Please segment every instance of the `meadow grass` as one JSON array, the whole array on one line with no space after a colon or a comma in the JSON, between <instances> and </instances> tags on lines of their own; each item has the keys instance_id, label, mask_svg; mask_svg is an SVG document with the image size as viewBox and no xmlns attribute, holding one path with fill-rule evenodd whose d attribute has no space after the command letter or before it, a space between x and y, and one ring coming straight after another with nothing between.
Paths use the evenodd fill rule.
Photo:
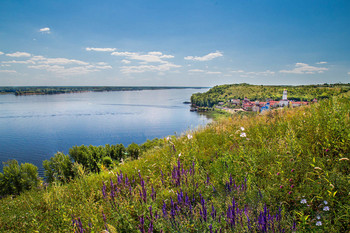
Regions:
<instances>
[{"instance_id":1,"label":"meadow grass","mask_svg":"<svg viewBox=\"0 0 350 233\"><path fill-rule=\"evenodd\" d=\"M111 170L104 169L98 174L85 175L81 171L81 176L64 185L58 183L26 192L16 197L7 197L0 200L0 232L100 232L104 230L111 232L348 232L350 228L350 168L349 164L350 130L349 124L350 112L350 102L347 96L340 98L332 98L310 106L291 109L278 109L263 115L249 116L235 115L218 120L199 130L186 132L180 137L172 137L164 140L164 146L149 150L137 160L126 160Z\"/></svg>"}]
</instances>

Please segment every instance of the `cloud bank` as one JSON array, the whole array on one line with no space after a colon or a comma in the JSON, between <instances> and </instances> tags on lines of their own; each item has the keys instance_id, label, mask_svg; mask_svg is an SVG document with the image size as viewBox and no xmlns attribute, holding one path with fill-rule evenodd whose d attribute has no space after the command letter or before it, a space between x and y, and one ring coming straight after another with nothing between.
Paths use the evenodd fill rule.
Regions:
<instances>
[{"instance_id":1,"label":"cloud bank","mask_svg":"<svg viewBox=\"0 0 350 233\"><path fill-rule=\"evenodd\" d=\"M30 53L22 52L14 52L16 53L12 53L6 54L6 56L13 57L29 57L32 55Z\"/></svg>"},{"instance_id":2,"label":"cloud bank","mask_svg":"<svg viewBox=\"0 0 350 233\"><path fill-rule=\"evenodd\" d=\"M317 67L309 65L305 63L296 63L295 66L295 68L291 70L282 70L278 71L281 73L296 74L308 74L323 73L323 72L328 70L328 68L322 67Z\"/></svg>"}]
</instances>

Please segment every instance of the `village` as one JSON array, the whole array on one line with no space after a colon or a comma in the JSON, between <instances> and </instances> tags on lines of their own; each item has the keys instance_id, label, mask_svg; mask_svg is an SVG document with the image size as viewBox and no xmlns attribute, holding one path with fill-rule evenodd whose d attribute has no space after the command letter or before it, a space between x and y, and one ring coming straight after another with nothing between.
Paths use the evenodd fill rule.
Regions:
<instances>
[{"instance_id":1,"label":"village","mask_svg":"<svg viewBox=\"0 0 350 233\"><path fill-rule=\"evenodd\" d=\"M225 102L223 101L219 102L215 107L217 109L223 110L228 112L233 113L240 111L247 111L258 112L263 113L263 112L271 110L271 109L281 107L279 108L286 107L297 107L311 104L307 101L300 101L288 100L287 96L287 92L286 88L283 92L282 99L277 101L270 99L266 99L266 101L265 102L259 101L251 101L247 98L242 99L244 100L238 99L231 99ZM191 108L191 111L203 111L199 108ZM312 103L318 102L317 101L316 97L311 103ZM203 109L205 111L207 110Z\"/></svg>"}]
</instances>

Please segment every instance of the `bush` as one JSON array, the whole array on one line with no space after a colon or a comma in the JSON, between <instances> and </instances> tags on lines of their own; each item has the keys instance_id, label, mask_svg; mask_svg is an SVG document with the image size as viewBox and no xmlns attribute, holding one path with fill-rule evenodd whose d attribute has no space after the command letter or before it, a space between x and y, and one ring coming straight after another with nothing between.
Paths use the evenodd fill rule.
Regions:
<instances>
[{"instance_id":1,"label":"bush","mask_svg":"<svg viewBox=\"0 0 350 233\"><path fill-rule=\"evenodd\" d=\"M127 150L128 156L132 158L133 159L138 159L138 158L140 154L140 148L138 144L134 143L130 144L127 148Z\"/></svg>"},{"instance_id":2,"label":"bush","mask_svg":"<svg viewBox=\"0 0 350 233\"><path fill-rule=\"evenodd\" d=\"M27 163L19 165L16 160L10 160L4 163L3 173L0 173L0 194L5 195L18 194L26 190L30 190L30 189L38 186L39 181L38 172L37 173L38 168L33 164Z\"/></svg>"},{"instance_id":3,"label":"bush","mask_svg":"<svg viewBox=\"0 0 350 233\"><path fill-rule=\"evenodd\" d=\"M52 157L48 160L43 161L43 166L45 170L44 173L48 182L50 183L57 180L59 181L66 182L74 178L74 174L72 170L72 168L73 164L68 155L66 155L60 152L58 152Z\"/></svg>"},{"instance_id":4,"label":"bush","mask_svg":"<svg viewBox=\"0 0 350 233\"><path fill-rule=\"evenodd\" d=\"M107 157L103 157L102 162L102 163L105 167L109 168L113 163L112 159L110 157L106 156Z\"/></svg>"}]
</instances>

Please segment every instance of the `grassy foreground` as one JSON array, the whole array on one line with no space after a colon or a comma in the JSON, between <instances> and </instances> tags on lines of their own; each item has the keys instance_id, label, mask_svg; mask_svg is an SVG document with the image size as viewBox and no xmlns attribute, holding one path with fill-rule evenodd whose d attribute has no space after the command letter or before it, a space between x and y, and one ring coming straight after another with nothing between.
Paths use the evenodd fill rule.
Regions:
<instances>
[{"instance_id":1,"label":"grassy foreground","mask_svg":"<svg viewBox=\"0 0 350 233\"><path fill-rule=\"evenodd\" d=\"M80 177L65 185L55 184L49 187L28 191L15 198L8 197L0 200L0 232L101 232L105 230L109 232L348 232L350 228L350 124L350 102L348 97L325 100L311 106L273 111L263 116L239 116L223 119L195 132L189 132L181 138L172 137L165 140L164 147L151 149L138 160L126 161L110 171L106 169L98 174L84 175L83 170Z\"/></svg>"}]
</instances>

